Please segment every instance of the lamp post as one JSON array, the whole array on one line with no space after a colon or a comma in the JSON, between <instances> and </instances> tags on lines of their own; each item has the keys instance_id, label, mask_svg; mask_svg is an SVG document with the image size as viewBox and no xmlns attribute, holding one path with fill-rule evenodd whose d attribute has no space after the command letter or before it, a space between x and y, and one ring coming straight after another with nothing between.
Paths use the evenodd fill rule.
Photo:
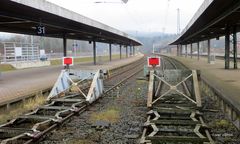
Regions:
<instances>
[{"instance_id":1,"label":"lamp post","mask_svg":"<svg viewBox=\"0 0 240 144\"><path fill-rule=\"evenodd\" d=\"M74 56L77 57L77 49L78 45L74 39L72 46L73 46L72 52L73 50L74 52Z\"/></svg>"},{"instance_id":2,"label":"lamp post","mask_svg":"<svg viewBox=\"0 0 240 144\"><path fill-rule=\"evenodd\" d=\"M155 44L153 42L152 47L152 52L154 55L155 51Z\"/></svg>"}]
</instances>

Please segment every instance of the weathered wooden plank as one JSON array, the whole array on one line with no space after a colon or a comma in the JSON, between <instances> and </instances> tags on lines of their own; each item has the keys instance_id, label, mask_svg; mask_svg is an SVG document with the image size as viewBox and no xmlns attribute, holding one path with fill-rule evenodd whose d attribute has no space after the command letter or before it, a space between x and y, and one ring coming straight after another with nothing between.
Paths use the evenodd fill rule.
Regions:
<instances>
[{"instance_id":1,"label":"weathered wooden plank","mask_svg":"<svg viewBox=\"0 0 240 144\"><path fill-rule=\"evenodd\" d=\"M202 107L201 97L199 87L198 81L197 74L196 70L192 70L193 78L193 83L195 96L197 104L197 107Z\"/></svg>"},{"instance_id":2,"label":"weathered wooden plank","mask_svg":"<svg viewBox=\"0 0 240 144\"><path fill-rule=\"evenodd\" d=\"M148 89L148 93L147 106L148 108L152 107L152 104L154 92L154 72L152 69L150 72L149 84Z\"/></svg>"}]
</instances>

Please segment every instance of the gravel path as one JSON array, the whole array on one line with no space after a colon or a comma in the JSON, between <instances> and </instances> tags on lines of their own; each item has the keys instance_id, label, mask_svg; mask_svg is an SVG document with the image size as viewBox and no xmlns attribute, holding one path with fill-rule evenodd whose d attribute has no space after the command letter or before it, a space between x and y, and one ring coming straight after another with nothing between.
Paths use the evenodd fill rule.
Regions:
<instances>
[{"instance_id":1,"label":"gravel path","mask_svg":"<svg viewBox=\"0 0 240 144\"><path fill-rule=\"evenodd\" d=\"M70 121L66 123L61 127L59 129L52 132L40 143L43 144L50 144L48 143L57 144L97 144L133 144L138 143L141 136L142 132L143 125L146 119L146 114L147 110L146 105L147 81L136 80L136 78L143 75L141 72L137 77L133 77L129 80L121 87L118 90L101 99L92 106L86 111L78 116L73 117ZM101 127L93 127L99 124L106 127L103 128Z\"/></svg>"}]
</instances>

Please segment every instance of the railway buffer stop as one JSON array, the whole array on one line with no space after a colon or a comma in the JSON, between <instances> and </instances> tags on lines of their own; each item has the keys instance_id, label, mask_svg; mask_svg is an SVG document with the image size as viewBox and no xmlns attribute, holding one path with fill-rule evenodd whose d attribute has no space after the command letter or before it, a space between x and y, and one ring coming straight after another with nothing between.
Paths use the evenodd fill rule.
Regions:
<instances>
[{"instance_id":1,"label":"railway buffer stop","mask_svg":"<svg viewBox=\"0 0 240 144\"><path fill-rule=\"evenodd\" d=\"M147 120L144 124L143 133L141 138L140 143L159 143L157 142L176 143L180 142L189 143L193 143L198 142L205 143L213 143L211 136L209 133L208 128L206 128L201 114L202 105L201 98L198 81L198 75L196 70L180 69L176 65L176 64L166 57L161 55L162 62L162 66L157 69L153 69L149 68L149 79L147 99L147 107L150 109L147 113ZM160 59L153 57L148 59L148 63L153 65L153 67L158 64L160 64ZM165 69L165 62L172 64L173 68L169 69L167 66ZM187 131L187 133L183 132L183 129Z\"/></svg>"},{"instance_id":2,"label":"railway buffer stop","mask_svg":"<svg viewBox=\"0 0 240 144\"><path fill-rule=\"evenodd\" d=\"M68 57L67 52L67 39L87 41L93 45L93 64L96 65L97 63L96 59L97 55L97 43L104 43L109 44L109 55L110 61L112 56L111 46L115 45L120 47L120 58L122 58L123 47L126 49L126 56L129 56L129 47L131 53L135 54L135 49L142 45L142 43L127 34L109 26L86 17L56 5L45 0L39 0L35 1L27 0L4 0L0 2L0 13L1 24L0 31L4 32L24 34L31 35L35 35L45 37L59 38L63 40L63 47L62 51L64 57ZM12 97L6 100L9 101L16 101ZM9 103L5 104L9 106ZM4 89L7 91L9 89Z\"/></svg>"},{"instance_id":3,"label":"railway buffer stop","mask_svg":"<svg viewBox=\"0 0 240 144\"><path fill-rule=\"evenodd\" d=\"M135 55L135 47L143 45L139 41L116 29L83 16L43 0L32 1L30 0L4 0L0 2L0 13L1 24L0 31L5 32L33 35L39 35L47 37L61 38L63 41L63 53L64 57L63 62L68 68L72 64L73 60L67 56L67 39L83 40L93 44L93 61L96 65L96 46L97 42L105 43L109 44L109 52L110 61L112 53L111 49L112 44L120 46L120 58L122 58L122 47L126 47L126 56L129 56L128 49L130 47L130 55ZM71 73L66 70L62 70L47 99L50 103L50 105L45 105L37 110L21 116L0 126L1 132L1 136L7 136L3 138L2 137L3 143L8 143L15 142L19 140L33 141L36 139L40 138L43 133L48 131L59 124L59 122L65 121L68 117L74 113L78 113L89 104L93 103L95 101L100 97L104 90L103 83L103 70L98 70L94 71L90 70L71 71ZM19 120L26 122L22 125L29 124L32 126L32 121L37 122L37 124L31 127L29 131L21 127L16 129L15 124L18 124ZM57 112L53 117L49 116L48 114L40 116L36 113L49 110ZM72 87L78 93L76 94L72 94ZM58 103L64 103L63 105L59 107ZM4 127L8 127L8 130L5 131ZM60 97L64 95L64 98ZM48 125L50 127L44 127Z\"/></svg>"}]
</instances>

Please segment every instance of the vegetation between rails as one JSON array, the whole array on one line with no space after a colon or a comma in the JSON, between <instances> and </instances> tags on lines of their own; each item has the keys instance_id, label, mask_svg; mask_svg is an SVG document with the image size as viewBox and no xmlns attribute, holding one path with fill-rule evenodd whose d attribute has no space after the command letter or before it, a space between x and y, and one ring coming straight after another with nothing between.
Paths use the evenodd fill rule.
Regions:
<instances>
[{"instance_id":1,"label":"vegetation between rails","mask_svg":"<svg viewBox=\"0 0 240 144\"><path fill-rule=\"evenodd\" d=\"M42 96L38 96L40 97L35 97L37 98L27 100L24 102L15 106L9 110L6 111L2 110L0 112L0 124L4 123L8 120L10 120L16 118L16 117L25 113L28 111L35 109L41 105L45 103L46 99L46 97Z\"/></svg>"},{"instance_id":2,"label":"vegetation between rails","mask_svg":"<svg viewBox=\"0 0 240 144\"><path fill-rule=\"evenodd\" d=\"M116 108L110 108L106 110L101 112L96 112L91 115L90 120L91 122L95 123L97 121L105 121L111 123L116 123L120 118L120 111Z\"/></svg>"},{"instance_id":3,"label":"vegetation between rails","mask_svg":"<svg viewBox=\"0 0 240 144\"><path fill-rule=\"evenodd\" d=\"M95 143L89 140L84 140L78 139L80 140L75 140L69 141L69 143L67 144L93 144Z\"/></svg>"}]
</instances>

